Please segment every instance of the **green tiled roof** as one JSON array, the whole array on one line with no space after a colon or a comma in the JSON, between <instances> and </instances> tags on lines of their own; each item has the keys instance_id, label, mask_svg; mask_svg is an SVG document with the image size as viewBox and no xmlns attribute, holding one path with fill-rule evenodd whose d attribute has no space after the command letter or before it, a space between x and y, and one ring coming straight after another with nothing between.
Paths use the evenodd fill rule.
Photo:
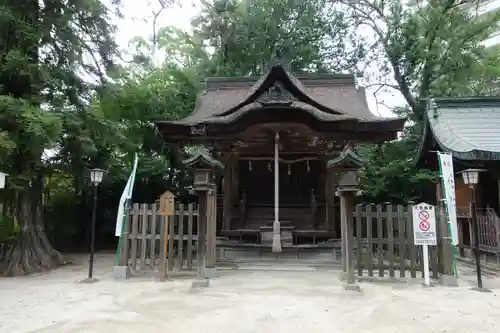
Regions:
<instances>
[{"instance_id":1,"label":"green tiled roof","mask_svg":"<svg viewBox=\"0 0 500 333\"><path fill-rule=\"evenodd\" d=\"M431 102L427 111L428 129L442 150L451 153L454 157L464 160L500 160L500 97L476 97L470 98L436 99Z\"/></svg>"}]
</instances>

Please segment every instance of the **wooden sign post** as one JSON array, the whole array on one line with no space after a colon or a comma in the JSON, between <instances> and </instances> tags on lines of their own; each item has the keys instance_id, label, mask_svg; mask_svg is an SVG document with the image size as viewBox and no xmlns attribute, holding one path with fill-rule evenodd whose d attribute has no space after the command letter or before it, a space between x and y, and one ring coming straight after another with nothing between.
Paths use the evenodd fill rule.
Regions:
<instances>
[{"instance_id":1,"label":"wooden sign post","mask_svg":"<svg viewBox=\"0 0 500 333\"><path fill-rule=\"evenodd\" d=\"M160 204L159 215L163 216L164 220L163 243L162 274L162 278L167 279L167 265L168 249L169 227L169 218L174 215L175 205L175 199L174 194L169 191L165 191L160 197Z\"/></svg>"}]
</instances>

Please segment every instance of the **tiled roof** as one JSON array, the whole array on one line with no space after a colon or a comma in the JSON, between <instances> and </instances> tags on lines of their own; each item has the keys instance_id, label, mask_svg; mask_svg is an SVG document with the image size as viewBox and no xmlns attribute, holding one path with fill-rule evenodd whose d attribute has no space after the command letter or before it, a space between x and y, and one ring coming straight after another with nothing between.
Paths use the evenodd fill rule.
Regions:
<instances>
[{"instance_id":1,"label":"tiled roof","mask_svg":"<svg viewBox=\"0 0 500 333\"><path fill-rule=\"evenodd\" d=\"M383 119L372 114L368 107L364 89L355 87L353 75L314 75L294 77L287 72L289 79L306 95L316 102L338 114L338 115L322 111L315 107L298 102L303 107L310 110L319 120L332 121L341 119L350 118L356 118L360 120L379 120ZM241 78L209 78L206 83L206 88L198 97L196 107L193 113L182 120L171 122L188 125L192 125L202 122L220 122L233 117L219 117L223 113L236 107L257 91L267 76L260 78L255 77ZM237 111L249 110L248 106Z\"/></svg>"},{"instance_id":2,"label":"tiled roof","mask_svg":"<svg viewBox=\"0 0 500 333\"><path fill-rule=\"evenodd\" d=\"M442 150L452 153L454 157L464 160L500 160L500 98L496 97L479 97L477 98L437 99L434 100L435 104L428 109L427 114L428 124L434 138Z\"/></svg>"}]
</instances>

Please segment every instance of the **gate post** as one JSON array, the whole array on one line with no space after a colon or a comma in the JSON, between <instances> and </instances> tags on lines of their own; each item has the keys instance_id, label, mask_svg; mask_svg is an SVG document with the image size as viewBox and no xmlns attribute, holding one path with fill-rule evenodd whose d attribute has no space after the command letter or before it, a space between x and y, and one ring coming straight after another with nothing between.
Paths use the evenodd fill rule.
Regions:
<instances>
[{"instance_id":1,"label":"gate post","mask_svg":"<svg viewBox=\"0 0 500 333\"><path fill-rule=\"evenodd\" d=\"M340 198L341 210L342 246L343 269L346 282L344 286L345 290L361 291L360 287L356 283L354 271L354 236L353 227L354 223L353 218L354 201L355 197L359 191L358 186L358 173L354 170L348 170L343 176L340 182L336 193ZM358 249L359 252L362 249Z\"/></svg>"},{"instance_id":2,"label":"gate post","mask_svg":"<svg viewBox=\"0 0 500 333\"><path fill-rule=\"evenodd\" d=\"M188 159L183 161L183 164L194 169L194 177L193 188L199 196L197 255L197 280L193 282L192 287L209 287L209 278L216 275L215 261L216 235L216 221L215 210L210 206L213 201L208 199L213 195L216 195L214 179L214 172L217 167L223 168L223 164L211 157L208 151L202 147L196 149L196 153Z\"/></svg>"}]
</instances>

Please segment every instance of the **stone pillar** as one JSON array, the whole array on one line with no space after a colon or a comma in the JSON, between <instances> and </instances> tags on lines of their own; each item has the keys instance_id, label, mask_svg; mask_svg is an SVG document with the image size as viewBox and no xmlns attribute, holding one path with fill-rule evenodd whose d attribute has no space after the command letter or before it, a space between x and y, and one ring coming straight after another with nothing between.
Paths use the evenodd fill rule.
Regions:
<instances>
[{"instance_id":1,"label":"stone pillar","mask_svg":"<svg viewBox=\"0 0 500 333\"><path fill-rule=\"evenodd\" d=\"M341 228L341 258L342 270L344 275L343 278L347 277L346 276L347 270L346 256L347 252L346 242L347 236L347 218L348 220L347 213L347 204L344 195L339 193L340 197L340 212L341 222L340 220Z\"/></svg>"},{"instance_id":2,"label":"stone pillar","mask_svg":"<svg viewBox=\"0 0 500 333\"><path fill-rule=\"evenodd\" d=\"M358 191L357 189L344 189L340 188L337 192L340 198L341 210L342 241L342 264L345 282L345 289L359 291L360 287L356 283L354 268L354 236L353 227L354 223L352 213L354 206L354 199Z\"/></svg>"},{"instance_id":3,"label":"stone pillar","mask_svg":"<svg viewBox=\"0 0 500 333\"><path fill-rule=\"evenodd\" d=\"M356 283L354 268L354 236L353 227L354 223L353 219L354 199L358 192L358 178L357 171L353 170L348 170L343 176L339 183L338 189L336 193L340 198L341 212L342 262L343 274L343 278L345 282L344 287L346 290L361 291L360 287Z\"/></svg>"},{"instance_id":4,"label":"stone pillar","mask_svg":"<svg viewBox=\"0 0 500 333\"><path fill-rule=\"evenodd\" d=\"M216 262L216 189L208 191L207 199L207 211L206 218L207 216L206 245L206 262L204 276L210 278L217 277Z\"/></svg>"},{"instance_id":5,"label":"stone pillar","mask_svg":"<svg viewBox=\"0 0 500 333\"><path fill-rule=\"evenodd\" d=\"M199 200L198 223L197 260L197 280L193 281L193 287L209 287L208 275L214 275L215 269L216 225L216 208L212 206L213 202L212 197L216 196L216 187L214 181L214 170L217 168L224 168L223 164L211 157L208 151L202 147L198 147L195 155L182 162L187 166L194 169L194 176L193 189L198 194ZM207 230L208 232L208 240L207 237Z\"/></svg>"},{"instance_id":6,"label":"stone pillar","mask_svg":"<svg viewBox=\"0 0 500 333\"><path fill-rule=\"evenodd\" d=\"M198 212L198 221L197 244L197 275L198 281L193 282L193 286L201 287L202 286L208 286L208 281L205 281L205 270L206 248L206 241L207 219L207 191L199 191L198 194L199 199Z\"/></svg>"}]
</instances>

